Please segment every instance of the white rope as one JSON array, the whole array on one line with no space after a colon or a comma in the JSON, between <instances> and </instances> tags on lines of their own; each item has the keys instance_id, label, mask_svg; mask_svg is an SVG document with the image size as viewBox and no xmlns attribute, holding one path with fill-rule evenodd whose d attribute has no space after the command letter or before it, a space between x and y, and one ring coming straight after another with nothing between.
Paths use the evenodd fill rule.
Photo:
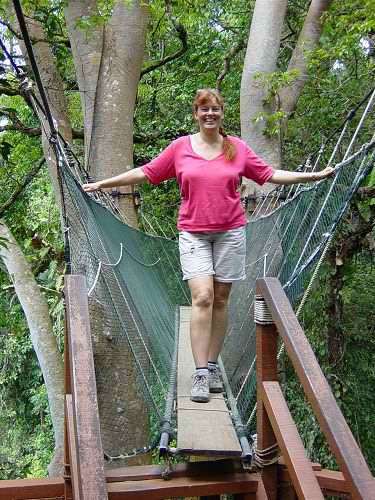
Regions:
<instances>
[{"instance_id":1,"label":"white rope","mask_svg":"<svg viewBox=\"0 0 375 500\"><path fill-rule=\"evenodd\" d=\"M88 292L88 297L90 297L95 288L99 278L102 267L102 266L115 267L121 262L123 254L123 245L124 244L120 243L120 255L118 259L115 263L111 263L100 261L98 267L96 275L93 283L91 287Z\"/></svg>"},{"instance_id":2,"label":"white rope","mask_svg":"<svg viewBox=\"0 0 375 500\"><path fill-rule=\"evenodd\" d=\"M272 316L268 308L264 298L261 296L257 295L255 296L254 313L254 320L256 324L265 325L275 324L274 323Z\"/></svg>"},{"instance_id":3,"label":"white rope","mask_svg":"<svg viewBox=\"0 0 375 500\"><path fill-rule=\"evenodd\" d=\"M101 270L102 266L102 262L100 260L98 267L96 275L93 283L88 292L88 297L90 297L92 293L96 286Z\"/></svg>"},{"instance_id":4,"label":"white rope","mask_svg":"<svg viewBox=\"0 0 375 500\"><path fill-rule=\"evenodd\" d=\"M280 456L280 452L278 443L276 442L272 445L266 448L262 449L258 449L257 442L257 433L252 436L253 440L252 455L252 466L259 468L263 468L278 462Z\"/></svg>"},{"instance_id":5,"label":"white rope","mask_svg":"<svg viewBox=\"0 0 375 500\"><path fill-rule=\"evenodd\" d=\"M319 271L327 253L334 236L334 230L329 233L325 233L324 235L327 239L324 248L315 268L310 280L295 314L297 318L298 318L306 302ZM357 156L365 151L368 144L364 144L361 148L356 154L351 157L346 159L336 166L336 168L342 168L353 160ZM363 159L353 182L354 187L361 176L365 163L365 157ZM252 411L246 424L246 426L249 426L253 419L255 415L257 407L257 403L256 402ZM284 343L282 343L277 355L277 359L279 360L285 349ZM252 369L254 364L254 360L252 364L251 369Z\"/></svg>"}]
</instances>

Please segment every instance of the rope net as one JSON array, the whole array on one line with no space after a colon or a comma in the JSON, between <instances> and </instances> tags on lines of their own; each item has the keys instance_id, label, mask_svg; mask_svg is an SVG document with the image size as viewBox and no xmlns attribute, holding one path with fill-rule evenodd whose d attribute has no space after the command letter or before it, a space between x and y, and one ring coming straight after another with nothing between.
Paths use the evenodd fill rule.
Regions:
<instances>
[{"instance_id":1,"label":"rope net","mask_svg":"<svg viewBox=\"0 0 375 500\"><path fill-rule=\"evenodd\" d=\"M100 418L104 450L108 459L121 458L149 450L159 437L161 424L165 423L164 410L168 397L170 376L173 366L176 332L176 308L190 303L189 291L181 279L177 240L140 232L122 222L104 194L87 195L81 189L74 160L71 156L61 170L72 273L85 274L87 280ZM333 151L328 153L328 145L310 158L304 169L317 170L328 164L335 166L336 176L307 187L301 185L277 189L264 199L247 225L247 279L234 284L231 295L228 332L221 358L240 419L248 437L252 435L255 396L255 327L253 316L255 282L258 277L278 276L292 304L297 307L314 273L353 194L374 165L375 141L370 132L371 127L366 126L361 136L362 146L350 139L345 144L342 133ZM149 212L143 223L145 227L155 227ZM167 417L174 427L174 415Z\"/></svg>"},{"instance_id":2,"label":"rope net","mask_svg":"<svg viewBox=\"0 0 375 500\"><path fill-rule=\"evenodd\" d=\"M65 228L72 272L84 274L87 280L100 418L104 451L109 460L135 455L150 449L166 423L174 424L173 415L164 415L165 406L171 407L170 383L173 379L177 305L189 304L189 294L179 272L177 240L143 233L131 228L120 220L118 211L110 198L103 193L88 196L81 190L80 183L87 180L87 174L56 129L33 53L20 3L16 1L15 7L43 105L35 97L25 80L28 94L34 105L46 118L42 126L58 159L63 199ZM229 326L221 361L228 386L228 400L235 400L236 408L232 412L236 429L251 435L255 385L255 328L253 318L254 287L256 278L263 276L278 276L292 304L301 310L337 226L353 194L374 165L374 127L369 114L375 95L373 90L350 112L332 153L329 146L338 129L306 163L303 169L313 171L327 165L337 165L335 177L308 188L297 186L275 190L258 205L247 227L247 279L233 286L230 303ZM146 208L142 212L142 226L153 233L158 233L159 223ZM5 52L19 77L21 73L5 48ZM359 119L355 114L363 104L367 107ZM169 232L174 233L174 221L168 221Z\"/></svg>"}]
</instances>

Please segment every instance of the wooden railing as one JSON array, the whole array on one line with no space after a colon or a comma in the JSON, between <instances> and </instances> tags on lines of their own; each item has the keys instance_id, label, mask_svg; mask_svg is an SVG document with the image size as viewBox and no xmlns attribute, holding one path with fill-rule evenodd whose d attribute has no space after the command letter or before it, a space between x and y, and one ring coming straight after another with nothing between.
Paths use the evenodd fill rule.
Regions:
<instances>
[{"instance_id":1,"label":"wooden railing","mask_svg":"<svg viewBox=\"0 0 375 500\"><path fill-rule=\"evenodd\" d=\"M257 330L257 419L258 449L265 450L277 442L288 470L295 494L300 498L311 499L322 499L323 497L317 477L306 454L300 437L277 380L277 359L278 337L280 335L313 411L342 472L352 498L370 500L375 500L375 482L363 456L339 408L309 343L278 280L274 278L257 279L256 292L258 305L256 314ZM278 476L278 465L269 465L263 469L262 477L268 500L277 499Z\"/></svg>"},{"instance_id":2,"label":"wooden railing","mask_svg":"<svg viewBox=\"0 0 375 500\"><path fill-rule=\"evenodd\" d=\"M65 434L65 498L72 498L76 500L104 500L108 498L104 467L103 451L101 438L97 398L96 384L88 308L86 280L84 276L72 275L66 277L65 284L66 310L65 361L65 421L66 425Z\"/></svg>"}]
</instances>

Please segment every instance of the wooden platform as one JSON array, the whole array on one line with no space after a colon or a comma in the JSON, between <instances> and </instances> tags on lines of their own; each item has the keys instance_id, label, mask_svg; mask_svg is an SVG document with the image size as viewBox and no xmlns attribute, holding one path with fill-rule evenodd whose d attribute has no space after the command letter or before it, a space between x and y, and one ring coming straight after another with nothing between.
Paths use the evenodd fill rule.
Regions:
<instances>
[{"instance_id":1,"label":"wooden platform","mask_svg":"<svg viewBox=\"0 0 375 500\"><path fill-rule=\"evenodd\" d=\"M190 400L190 393L192 381L191 377L195 369L190 343L190 335L189 330L191 311L191 307L180 307L180 314L177 388L177 415L178 423L177 446L179 452L191 455L212 456L241 456L242 451L226 404L222 394L212 394L208 403L195 403Z\"/></svg>"}]
</instances>

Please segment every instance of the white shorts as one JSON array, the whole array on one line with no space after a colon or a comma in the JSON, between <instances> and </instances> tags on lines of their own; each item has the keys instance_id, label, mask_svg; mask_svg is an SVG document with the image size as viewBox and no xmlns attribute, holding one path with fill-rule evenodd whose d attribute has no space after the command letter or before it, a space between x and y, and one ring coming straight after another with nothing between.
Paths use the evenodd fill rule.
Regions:
<instances>
[{"instance_id":1,"label":"white shorts","mask_svg":"<svg viewBox=\"0 0 375 500\"><path fill-rule=\"evenodd\" d=\"M180 232L179 239L180 261L184 280L189 280L196 277L214 275L214 279L219 282L230 283L234 281L245 279L246 237L245 226L222 232L218 232L192 233L184 231Z\"/></svg>"}]
</instances>

